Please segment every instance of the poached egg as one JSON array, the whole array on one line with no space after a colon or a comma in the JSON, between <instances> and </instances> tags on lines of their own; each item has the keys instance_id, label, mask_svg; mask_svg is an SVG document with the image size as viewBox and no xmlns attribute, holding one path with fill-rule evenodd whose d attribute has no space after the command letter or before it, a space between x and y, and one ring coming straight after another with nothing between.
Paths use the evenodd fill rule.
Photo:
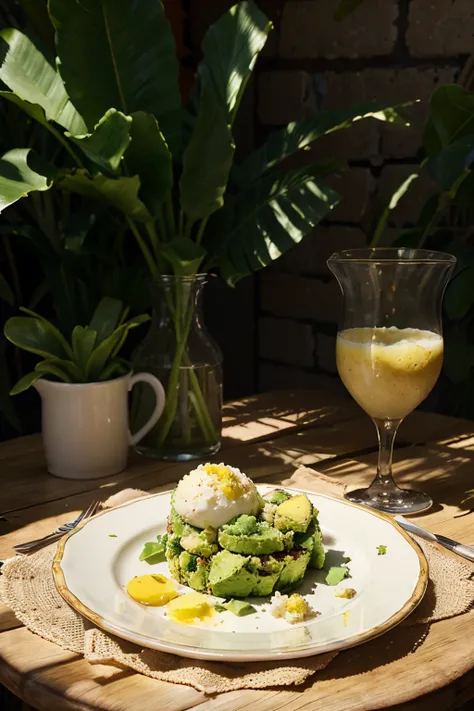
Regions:
<instances>
[{"instance_id":1,"label":"poached egg","mask_svg":"<svg viewBox=\"0 0 474 711\"><path fill-rule=\"evenodd\" d=\"M208 463L199 466L181 479L178 484L174 494L173 504L176 511L183 520L195 527L202 529L209 527L218 528L237 516L244 514L251 515L256 515L261 508L259 496L253 482L237 468L222 464L212 464Z\"/></svg>"}]
</instances>

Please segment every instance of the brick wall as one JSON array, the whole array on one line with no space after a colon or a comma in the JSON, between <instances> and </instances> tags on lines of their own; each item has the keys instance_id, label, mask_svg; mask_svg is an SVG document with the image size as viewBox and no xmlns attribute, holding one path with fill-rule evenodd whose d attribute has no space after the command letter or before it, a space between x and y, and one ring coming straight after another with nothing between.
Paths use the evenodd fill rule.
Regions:
<instances>
[{"instance_id":1,"label":"brick wall","mask_svg":"<svg viewBox=\"0 0 474 711\"><path fill-rule=\"evenodd\" d=\"M474 0L368 0L350 17L340 24L332 20L337 0L260 0L258 4L274 22L275 28L257 67L252 98L245 107L245 124L254 141L259 142L280 125L309 116L318 109L340 108L374 99L395 103L415 98L422 99L414 113L415 123L408 129L388 126L375 121L361 122L351 129L328 136L315 144L312 151L300 153L295 164L333 157L350 160L350 171L330 181L344 198L326 223L318 227L299 245L258 276L257 304L258 358L258 385L260 389L297 386L317 387L323 374L335 374L334 348L339 300L338 288L326 267L326 259L332 252L345 248L365 246L376 208L417 164L428 99L437 85L456 81L469 53L474 51ZM429 182L419 178L397 208L392 226L383 237L386 245L396 232L395 228L415 220L423 200L430 192ZM234 3L224 0L190 0L191 32L196 44L209 23Z\"/></svg>"}]
</instances>

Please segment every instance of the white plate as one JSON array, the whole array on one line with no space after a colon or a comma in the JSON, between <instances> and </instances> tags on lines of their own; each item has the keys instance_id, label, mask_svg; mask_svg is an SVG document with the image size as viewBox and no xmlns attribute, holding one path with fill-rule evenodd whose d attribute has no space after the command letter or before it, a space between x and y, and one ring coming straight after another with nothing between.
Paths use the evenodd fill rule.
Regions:
<instances>
[{"instance_id":1,"label":"white plate","mask_svg":"<svg viewBox=\"0 0 474 711\"><path fill-rule=\"evenodd\" d=\"M327 496L305 492L317 509L330 564L340 564L342 556L349 556L351 577L342 583L338 588L351 587L358 593L352 600L335 598L335 588L325 584L325 571L308 571L299 590L320 615L312 620L294 625L273 617L266 610L268 598L251 599L252 604L260 608L254 616L238 617L229 612L216 614L210 625L194 626L180 624L167 618L163 607L154 608L142 606L131 599L125 589L129 580L137 575L153 572L168 573L166 562L153 566L138 560L143 545L165 531L170 501L170 491L138 500L99 514L74 531L60 543L53 567L57 588L69 604L104 630L143 646L198 659L237 661L248 661L298 658L350 647L379 635L402 621L422 599L428 580L427 562L417 544L387 516L376 511ZM376 547L386 545L386 555L379 555ZM276 487L257 486L262 494Z\"/></svg>"}]
</instances>

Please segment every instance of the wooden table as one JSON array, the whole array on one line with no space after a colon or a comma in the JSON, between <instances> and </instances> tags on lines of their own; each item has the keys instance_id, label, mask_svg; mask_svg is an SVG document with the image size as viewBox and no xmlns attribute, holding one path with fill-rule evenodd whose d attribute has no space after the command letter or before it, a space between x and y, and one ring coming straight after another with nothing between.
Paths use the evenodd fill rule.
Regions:
<instances>
[{"instance_id":1,"label":"wooden table","mask_svg":"<svg viewBox=\"0 0 474 711\"><path fill-rule=\"evenodd\" d=\"M391 659L392 641L401 635L409 650L411 632L398 628L367 646L342 653L325 671L302 686L287 690L238 691L211 698L189 687L163 683L126 671L91 665L77 655L65 651L25 630L7 608L0 606L0 682L27 703L41 711L181 711L192 708L198 711L236 711L253 706L261 711L304 711L323 708L327 711L360 711L389 707L409 711L458 709L474 697L474 612L433 625L421 647L403 659ZM223 450L215 459L239 466L256 480L275 481L286 477L300 464L313 467L352 485L369 484L376 463L375 432L370 421L354 403L328 389L310 392L282 392L252 397L226 405ZM189 469L189 465L156 462L132 455L129 468L120 475L97 481L66 481L46 474L39 436L30 436L0 444L0 510L5 518L0 521L0 559L12 555L13 544L42 536L80 512L93 498L103 498L128 486L151 491L167 482L174 482ZM395 471L400 483L413 483L429 493L437 503L430 512L416 518L422 525L467 543L474 543L474 497L474 462L474 422L416 411L402 426L397 443ZM360 674L356 678L343 678L349 662Z\"/></svg>"}]
</instances>

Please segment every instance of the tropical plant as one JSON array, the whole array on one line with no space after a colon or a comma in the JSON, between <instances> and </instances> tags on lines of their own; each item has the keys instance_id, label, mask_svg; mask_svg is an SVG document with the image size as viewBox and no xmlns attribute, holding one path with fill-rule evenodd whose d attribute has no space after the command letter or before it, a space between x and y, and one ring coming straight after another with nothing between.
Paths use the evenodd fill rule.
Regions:
<instances>
[{"instance_id":1,"label":"tropical plant","mask_svg":"<svg viewBox=\"0 0 474 711\"><path fill-rule=\"evenodd\" d=\"M457 256L457 265L454 275L447 289L444 302L446 347L444 368L445 382L441 384L441 409L452 414L474 417L474 201L474 175L471 168L474 163L474 93L458 85L446 85L438 88L431 97L429 116L425 127L423 144L425 155L419 169L409 176L395 192L388 206L384 209L375 229L372 245L376 245L392 212L413 181L422 173L428 173L435 186L433 193L422 207L417 224L400 230L396 245L444 250Z\"/></svg>"},{"instance_id":2,"label":"tropical plant","mask_svg":"<svg viewBox=\"0 0 474 711\"><path fill-rule=\"evenodd\" d=\"M17 347L41 357L41 361L36 364L34 371L24 376L11 390L11 396L23 392L40 378L54 379L66 383L86 383L109 380L127 373L131 370L130 364L118 356L130 330L150 319L149 315L140 315L126 321L129 309L124 307L121 301L105 297L98 305L88 326L76 325L69 340L60 330L49 321L38 314L25 308L20 309L29 316L16 316L9 319L4 328L5 337Z\"/></svg>"},{"instance_id":3,"label":"tropical plant","mask_svg":"<svg viewBox=\"0 0 474 711\"><path fill-rule=\"evenodd\" d=\"M364 117L406 122L396 110L373 103L340 111L321 112L301 122L293 123L271 135L266 143L237 166L234 160L235 147L232 130L241 100L257 58L266 41L272 24L253 2L239 2L211 27L205 35L195 84L186 103L182 105L178 83L178 68L173 37L161 3L137 0L49 0L49 11L56 35L57 63L50 63L30 39L15 28L0 32L0 79L9 88L0 95L26 113L68 156L68 166L43 159L29 147L11 149L0 160L0 210L31 193L41 201L54 186L69 195L79 195L102 205L123 218L153 276L164 273L186 276L217 270L230 284L265 266L296 244L338 203L339 195L319 180L345 166L339 162L316 163L283 172L279 166L283 160L312 143L321 136L346 127ZM164 422L172 422L177 405L176 376L181 364L181 355L174 356ZM187 313L194 305L179 302L172 307L177 323L191 323ZM177 330L177 354L185 354L187 328Z\"/></svg>"}]
</instances>

